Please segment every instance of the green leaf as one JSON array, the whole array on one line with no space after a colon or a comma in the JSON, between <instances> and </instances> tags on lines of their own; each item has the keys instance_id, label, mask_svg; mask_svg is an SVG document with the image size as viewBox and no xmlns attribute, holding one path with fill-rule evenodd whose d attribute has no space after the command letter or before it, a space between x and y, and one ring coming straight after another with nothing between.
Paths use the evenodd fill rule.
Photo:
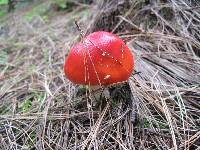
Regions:
<instances>
[{"instance_id":1,"label":"green leaf","mask_svg":"<svg viewBox=\"0 0 200 150\"><path fill-rule=\"evenodd\" d=\"M46 24L47 23L49 22L49 17L46 15L45 14L42 18Z\"/></svg>"},{"instance_id":2,"label":"green leaf","mask_svg":"<svg viewBox=\"0 0 200 150\"><path fill-rule=\"evenodd\" d=\"M8 0L0 0L0 5L3 5L8 4Z\"/></svg>"},{"instance_id":3,"label":"green leaf","mask_svg":"<svg viewBox=\"0 0 200 150\"><path fill-rule=\"evenodd\" d=\"M65 9L67 7L65 3L60 3L59 6L60 7L63 9Z\"/></svg>"}]
</instances>

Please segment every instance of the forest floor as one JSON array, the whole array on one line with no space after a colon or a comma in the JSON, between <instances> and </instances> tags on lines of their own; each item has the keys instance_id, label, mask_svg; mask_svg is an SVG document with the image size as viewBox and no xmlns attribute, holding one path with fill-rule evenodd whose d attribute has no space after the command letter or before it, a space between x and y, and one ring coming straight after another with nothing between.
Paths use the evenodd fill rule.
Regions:
<instances>
[{"instance_id":1,"label":"forest floor","mask_svg":"<svg viewBox=\"0 0 200 150\"><path fill-rule=\"evenodd\" d=\"M35 0L34 2L26 1L17 3L14 10L9 13L0 10L0 150L31 149L50 149L54 150L79 149L93 149L97 150L106 149L132 150L137 149L169 149L173 150L188 149L200 149L200 2L184 0L135 0L131 1L125 0L95 1L83 0L75 1L55 0ZM103 96L98 100L94 98L95 93L102 92L101 90L93 91L87 86L79 86L72 83L65 77L63 67L66 55L73 44L80 40L80 34L74 21L77 21L85 34L100 30L112 32L120 36L127 44L132 51L135 59L135 65L134 69L138 74L133 74L126 83L109 87L113 95L106 103Z\"/></svg>"}]
</instances>

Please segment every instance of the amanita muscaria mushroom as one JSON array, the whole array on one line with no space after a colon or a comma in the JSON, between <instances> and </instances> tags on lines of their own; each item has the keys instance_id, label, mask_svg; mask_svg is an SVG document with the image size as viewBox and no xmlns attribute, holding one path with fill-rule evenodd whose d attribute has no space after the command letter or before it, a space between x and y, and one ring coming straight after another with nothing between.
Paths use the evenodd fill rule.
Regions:
<instances>
[{"instance_id":1,"label":"amanita muscaria mushroom","mask_svg":"<svg viewBox=\"0 0 200 150\"><path fill-rule=\"evenodd\" d=\"M78 43L71 48L67 57L65 61L64 70L65 74L69 80L77 84L92 85L108 85L125 81L129 78L132 72L134 64L133 56L130 50L126 44L117 36L111 33L102 31L98 31L90 34L84 38Z\"/></svg>"}]
</instances>

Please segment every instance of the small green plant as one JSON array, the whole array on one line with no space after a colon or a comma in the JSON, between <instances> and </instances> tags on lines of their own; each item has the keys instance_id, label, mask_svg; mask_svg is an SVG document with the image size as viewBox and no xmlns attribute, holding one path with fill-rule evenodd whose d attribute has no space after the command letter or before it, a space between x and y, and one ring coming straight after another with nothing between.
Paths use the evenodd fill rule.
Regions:
<instances>
[{"instance_id":1,"label":"small green plant","mask_svg":"<svg viewBox=\"0 0 200 150\"><path fill-rule=\"evenodd\" d=\"M44 103L44 101L46 96L44 92L38 91L40 92L36 91L31 92L33 93L29 93L29 95L25 97L23 102L20 104L19 105L18 110L23 113L25 113L31 111L34 102L37 102L34 104L39 104L37 105L41 108Z\"/></svg>"},{"instance_id":2,"label":"small green plant","mask_svg":"<svg viewBox=\"0 0 200 150\"><path fill-rule=\"evenodd\" d=\"M150 123L148 119L146 118L144 118L143 122L144 120L144 128L150 128Z\"/></svg>"},{"instance_id":3,"label":"small green plant","mask_svg":"<svg viewBox=\"0 0 200 150\"><path fill-rule=\"evenodd\" d=\"M47 4L41 4L43 5L38 5L34 7L33 8L33 9L25 14L24 18L28 21L32 21L33 18L37 16L45 16L45 15L47 11L48 6L45 5Z\"/></svg>"},{"instance_id":4,"label":"small green plant","mask_svg":"<svg viewBox=\"0 0 200 150\"><path fill-rule=\"evenodd\" d=\"M22 103L20 107L22 112L28 112L30 109L32 105L32 101L29 99L24 99L26 100Z\"/></svg>"},{"instance_id":5,"label":"small green plant","mask_svg":"<svg viewBox=\"0 0 200 150\"><path fill-rule=\"evenodd\" d=\"M53 0L53 3L57 5L59 9L63 10L72 11L73 7L77 5L72 1L66 0Z\"/></svg>"},{"instance_id":6,"label":"small green plant","mask_svg":"<svg viewBox=\"0 0 200 150\"><path fill-rule=\"evenodd\" d=\"M35 94L38 102L41 104L43 104L45 96L45 93L43 92L36 92Z\"/></svg>"}]
</instances>

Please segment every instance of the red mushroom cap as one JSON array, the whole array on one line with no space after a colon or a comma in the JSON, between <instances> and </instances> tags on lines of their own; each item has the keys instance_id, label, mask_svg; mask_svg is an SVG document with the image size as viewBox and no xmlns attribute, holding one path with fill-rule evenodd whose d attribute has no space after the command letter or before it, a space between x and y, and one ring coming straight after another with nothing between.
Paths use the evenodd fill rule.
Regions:
<instances>
[{"instance_id":1,"label":"red mushroom cap","mask_svg":"<svg viewBox=\"0 0 200 150\"><path fill-rule=\"evenodd\" d=\"M134 64L133 57L131 52L127 45L117 36L108 32L101 31L92 33L87 36L80 42L72 47L65 61L64 70L65 74L68 78L68 79L77 84L101 85L107 85L120 82L127 80L130 76L132 72Z\"/></svg>"}]
</instances>

